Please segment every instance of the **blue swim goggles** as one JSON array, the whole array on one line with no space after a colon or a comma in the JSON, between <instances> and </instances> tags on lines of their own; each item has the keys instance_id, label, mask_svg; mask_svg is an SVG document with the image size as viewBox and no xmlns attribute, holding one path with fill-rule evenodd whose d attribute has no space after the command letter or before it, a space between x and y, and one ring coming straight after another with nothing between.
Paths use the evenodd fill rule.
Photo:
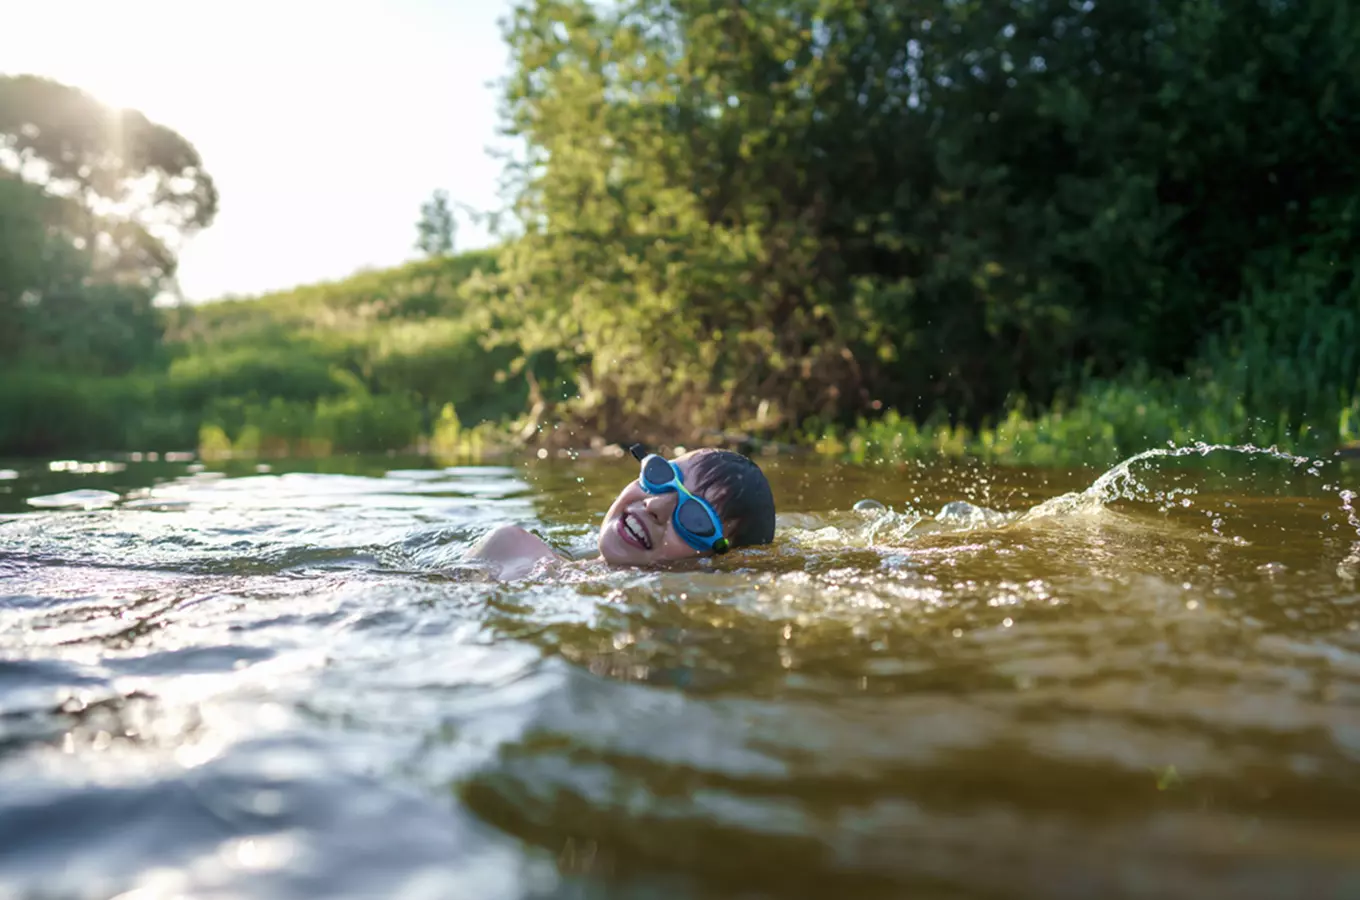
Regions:
<instances>
[{"instance_id":1,"label":"blue swim goggles","mask_svg":"<svg viewBox=\"0 0 1360 900\"><path fill-rule=\"evenodd\" d=\"M630 449L631 454L641 462L639 482L644 492L656 495L674 491L681 495L672 516L676 530L688 545L701 552L725 553L729 548L729 543L724 535L721 521L716 512L704 499L692 493L684 487L682 473L677 465L657 454L647 454L640 444L634 444Z\"/></svg>"}]
</instances>

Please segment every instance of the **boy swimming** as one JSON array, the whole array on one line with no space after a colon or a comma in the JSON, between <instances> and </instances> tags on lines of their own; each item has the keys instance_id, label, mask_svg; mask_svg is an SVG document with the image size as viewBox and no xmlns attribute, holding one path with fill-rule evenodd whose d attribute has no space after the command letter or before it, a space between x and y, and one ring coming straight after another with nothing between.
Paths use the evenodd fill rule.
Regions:
<instances>
[{"instance_id":1,"label":"boy swimming","mask_svg":"<svg viewBox=\"0 0 1360 900\"><path fill-rule=\"evenodd\" d=\"M774 534L775 506L770 486L760 468L749 458L729 450L699 449L669 460L657 454L647 454L636 444L631 451L640 464L639 476L621 491L606 513L597 538L600 555L609 565L648 567L771 542ZM525 573L540 560L561 558L549 545L518 526L503 526L488 534L467 556L497 564L501 578L515 578Z\"/></svg>"}]
</instances>

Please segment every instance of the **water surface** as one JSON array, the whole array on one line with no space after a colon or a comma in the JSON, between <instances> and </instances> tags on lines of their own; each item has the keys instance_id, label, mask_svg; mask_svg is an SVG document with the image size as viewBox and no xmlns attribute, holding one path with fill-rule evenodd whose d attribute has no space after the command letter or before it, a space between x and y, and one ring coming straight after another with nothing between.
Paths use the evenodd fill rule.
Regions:
<instances>
[{"instance_id":1,"label":"water surface","mask_svg":"<svg viewBox=\"0 0 1360 900\"><path fill-rule=\"evenodd\" d=\"M937 464L846 466L795 458L762 459L781 506L777 544L663 572L611 569L589 557L603 509L636 471L623 461L551 459L507 466L436 467L424 460L379 458L205 467L190 460L0 462L0 897L519 897L1360 898L1360 520L1353 509L1360 473L1335 462L1191 447L1101 471L1037 471ZM481 533L505 521L523 523L581 562L504 584L460 558Z\"/></svg>"}]
</instances>

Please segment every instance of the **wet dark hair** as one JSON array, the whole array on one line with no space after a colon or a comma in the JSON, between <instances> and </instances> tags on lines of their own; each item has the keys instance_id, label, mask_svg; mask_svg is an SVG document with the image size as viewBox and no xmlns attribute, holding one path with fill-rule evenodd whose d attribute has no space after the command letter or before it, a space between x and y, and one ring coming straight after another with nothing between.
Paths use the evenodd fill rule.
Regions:
<instances>
[{"instance_id":1,"label":"wet dark hair","mask_svg":"<svg viewBox=\"0 0 1360 900\"><path fill-rule=\"evenodd\" d=\"M723 521L731 548L769 543L773 540L775 527L775 503L769 483L757 464L746 456L728 450L705 448L685 454L689 470L686 474L685 486L712 504Z\"/></svg>"}]
</instances>

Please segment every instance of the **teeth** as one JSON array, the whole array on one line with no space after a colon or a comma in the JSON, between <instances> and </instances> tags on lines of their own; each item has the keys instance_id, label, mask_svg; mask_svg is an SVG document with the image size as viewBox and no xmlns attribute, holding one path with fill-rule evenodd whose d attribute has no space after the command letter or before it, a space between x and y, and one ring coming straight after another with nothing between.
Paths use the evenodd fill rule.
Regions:
<instances>
[{"instance_id":1,"label":"teeth","mask_svg":"<svg viewBox=\"0 0 1360 900\"><path fill-rule=\"evenodd\" d=\"M648 549L650 549L650 542L645 532L641 531L633 522L633 518L631 514L626 514L623 520L623 524L626 530Z\"/></svg>"}]
</instances>

